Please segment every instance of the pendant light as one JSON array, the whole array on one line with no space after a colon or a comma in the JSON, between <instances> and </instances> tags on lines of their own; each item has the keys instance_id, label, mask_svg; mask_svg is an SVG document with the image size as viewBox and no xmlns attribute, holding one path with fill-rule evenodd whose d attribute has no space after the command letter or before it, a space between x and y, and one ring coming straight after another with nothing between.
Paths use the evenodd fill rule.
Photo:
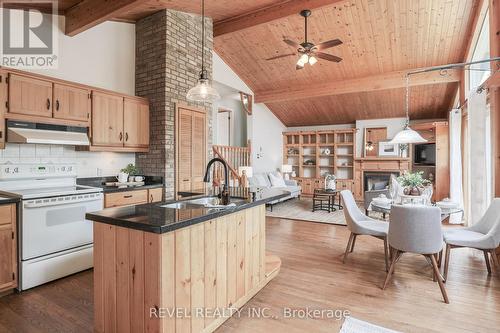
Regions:
<instances>
[{"instance_id":1,"label":"pendant light","mask_svg":"<svg viewBox=\"0 0 500 333\"><path fill-rule=\"evenodd\" d=\"M420 134L409 127L409 121L410 123L409 114L409 76L407 73L406 78L406 103L405 107L406 111L406 122L404 127L402 131L398 132L390 142L394 144L405 144L424 143L428 141L423 138Z\"/></svg>"},{"instance_id":2,"label":"pendant light","mask_svg":"<svg viewBox=\"0 0 500 333\"><path fill-rule=\"evenodd\" d=\"M199 75L198 82L194 87L189 90L186 96L188 100L200 102L212 102L220 99L220 96L215 88L213 88L209 79L207 70L205 68L204 57L205 35L205 7L204 0L201 1L202 5L202 67Z\"/></svg>"}]
</instances>

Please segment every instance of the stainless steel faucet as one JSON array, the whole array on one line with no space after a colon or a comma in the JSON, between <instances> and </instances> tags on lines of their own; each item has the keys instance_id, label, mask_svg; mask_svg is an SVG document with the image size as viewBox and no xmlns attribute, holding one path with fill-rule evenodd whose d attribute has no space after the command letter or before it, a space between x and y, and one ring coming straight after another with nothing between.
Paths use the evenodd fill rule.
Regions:
<instances>
[{"instance_id":1,"label":"stainless steel faucet","mask_svg":"<svg viewBox=\"0 0 500 333\"><path fill-rule=\"evenodd\" d=\"M203 181L207 183L210 183L210 168L215 162L219 162L223 165L224 169L224 184L222 190L219 194L219 198L221 199L221 204L224 205L228 205L230 201L229 193L228 189L229 175L229 171L227 163L222 159L220 158L212 158L208 163L206 168L205 175Z\"/></svg>"}]
</instances>

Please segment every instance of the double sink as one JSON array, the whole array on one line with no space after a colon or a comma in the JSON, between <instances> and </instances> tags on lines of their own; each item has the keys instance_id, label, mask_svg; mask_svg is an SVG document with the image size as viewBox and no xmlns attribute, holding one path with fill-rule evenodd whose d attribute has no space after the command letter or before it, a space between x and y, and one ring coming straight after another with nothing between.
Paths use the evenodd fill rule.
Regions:
<instances>
[{"instance_id":1,"label":"double sink","mask_svg":"<svg viewBox=\"0 0 500 333\"><path fill-rule=\"evenodd\" d=\"M231 198L230 205L221 205L219 197L204 197L202 198L194 199L177 202L162 205L160 206L164 208L179 209L198 209L203 208L220 209L224 209L231 208L246 201L245 199L239 198Z\"/></svg>"}]
</instances>

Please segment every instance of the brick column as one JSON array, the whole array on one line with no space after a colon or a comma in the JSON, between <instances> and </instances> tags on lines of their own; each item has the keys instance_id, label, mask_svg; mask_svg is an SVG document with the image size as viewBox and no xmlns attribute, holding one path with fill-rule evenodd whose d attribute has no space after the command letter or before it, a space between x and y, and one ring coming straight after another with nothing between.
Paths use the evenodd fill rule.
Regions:
<instances>
[{"instance_id":1,"label":"brick column","mask_svg":"<svg viewBox=\"0 0 500 333\"><path fill-rule=\"evenodd\" d=\"M145 174L164 177L166 185L166 198L173 198L175 189L175 119L175 102L184 102L197 107L203 107L207 111L208 135L208 144L207 151L211 154L212 134L212 103L195 103L187 101L186 96L188 90L196 84L201 66L201 20L200 16L172 10L163 10L140 20L136 24L136 95L149 98L150 104L150 151L146 153L136 154L136 164ZM212 75L212 60L213 38L212 20L207 18L205 22L206 39L205 48L205 66L211 78Z\"/></svg>"}]
</instances>

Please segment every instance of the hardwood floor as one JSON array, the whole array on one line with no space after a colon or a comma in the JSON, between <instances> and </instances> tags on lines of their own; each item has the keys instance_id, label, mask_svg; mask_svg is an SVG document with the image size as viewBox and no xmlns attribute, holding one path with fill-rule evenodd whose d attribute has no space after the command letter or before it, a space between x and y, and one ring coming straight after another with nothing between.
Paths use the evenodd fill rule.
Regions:
<instances>
[{"instance_id":1,"label":"hardwood floor","mask_svg":"<svg viewBox=\"0 0 500 333\"><path fill-rule=\"evenodd\" d=\"M267 229L267 251L280 256L283 263L279 275L273 280L243 308L239 317L235 316L226 322L217 332L267 332L338 332L342 321L333 318L311 319L288 319L283 317L283 309L347 310L356 318L404 332L491 332L500 327L500 280L498 275L488 276L482 252L458 248L452 255L448 281L446 285L451 304L443 303L438 284L432 281L431 268L422 256L405 255L398 264L394 275L385 291L381 290L385 274L382 242L371 237L358 237L354 251L349 256L345 265L340 262L350 233L342 226L268 218ZM92 332L92 271L86 271L23 293L0 297L0 332ZM264 314L276 316L272 318L249 318L248 310L262 308Z\"/></svg>"}]
</instances>

